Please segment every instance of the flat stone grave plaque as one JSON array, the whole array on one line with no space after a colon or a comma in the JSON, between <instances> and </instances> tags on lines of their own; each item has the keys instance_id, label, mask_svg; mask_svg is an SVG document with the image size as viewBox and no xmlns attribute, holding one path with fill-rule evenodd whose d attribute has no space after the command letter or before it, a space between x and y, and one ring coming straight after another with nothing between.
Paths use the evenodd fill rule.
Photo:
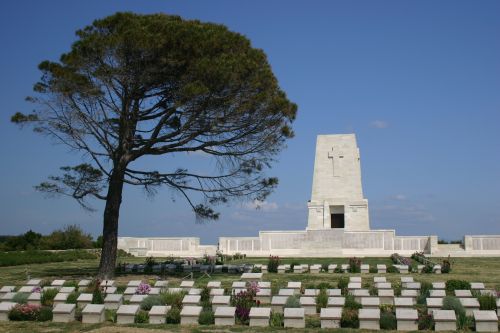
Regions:
<instances>
[{"instance_id":1,"label":"flat stone grave plaque","mask_svg":"<svg viewBox=\"0 0 500 333\"><path fill-rule=\"evenodd\" d=\"M456 297L461 298L471 298L473 297L471 291L469 290L455 290L454 292Z\"/></svg>"},{"instance_id":2,"label":"flat stone grave plaque","mask_svg":"<svg viewBox=\"0 0 500 333\"><path fill-rule=\"evenodd\" d=\"M330 297L328 298L327 307L329 308L333 307L337 307L341 308L344 307L345 303L345 297L337 296L335 297Z\"/></svg>"},{"instance_id":3,"label":"flat stone grave plaque","mask_svg":"<svg viewBox=\"0 0 500 333\"><path fill-rule=\"evenodd\" d=\"M358 314L360 329L379 330L380 328L380 309L378 308L371 308L367 309L365 308L361 308L363 309L359 309L359 314Z\"/></svg>"},{"instance_id":4,"label":"flat stone grave plaque","mask_svg":"<svg viewBox=\"0 0 500 333\"><path fill-rule=\"evenodd\" d=\"M235 315L236 307L224 306L219 306L215 311L214 315L215 319L215 325L220 326L231 326L235 325Z\"/></svg>"},{"instance_id":5,"label":"flat stone grave plaque","mask_svg":"<svg viewBox=\"0 0 500 333\"><path fill-rule=\"evenodd\" d=\"M249 326L254 327L265 327L269 326L269 321L271 313L271 308L256 307L252 307L250 311L249 318L250 316L250 322Z\"/></svg>"},{"instance_id":6,"label":"flat stone grave plaque","mask_svg":"<svg viewBox=\"0 0 500 333\"><path fill-rule=\"evenodd\" d=\"M89 304L85 306L85 307L82 311L82 323L101 323L105 321L105 309L103 304Z\"/></svg>"},{"instance_id":7,"label":"flat stone grave plaque","mask_svg":"<svg viewBox=\"0 0 500 333\"><path fill-rule=\"evenodd\" d=\"M166 316L168 312L171 308L171 306L155 305L156 306L152 306L149 312L149 324L165 324L166 320Z\"/></svg>"},{"instance_id":8,"label":"flat stone grave plaque","mask_svg":"<svg viewBox=\"0 0 500 333\"><path fill-rule=\"evenodd\" d=\"M201 296L199 295L185 295L182 301L183 306L184 305L196 305L200 302L201 298Z\"/></svg>"},{"instance_id":9,"label":"flat stone grave plaque","mask_svg":"<svg viewBox=\"0 0 500 333\"><path fill-rule=\"evenodd\" d=\"M202 310L202 307L200 306L187 305L182 307L181 314L181 325L198 325L198 319L200 314Z\"/></svg>"},{"instance_id":10,"label":"flat stone grave plaque","mask_svg":"<svg viewBox=\"0 0 500 333\"><path fill-rule=\"evenodd\" d=\"M135 315L138 313L139 309L139 305L120 305L120 306L117 310L116 315L117 313L117 324L133 324L135 319Z\"/></svg>"},{"instance_id":11,"label":"flat stone grave plaque","mask_svg":"<svg viewBox=\"0 0 500 333\"><path fill-rule=\"evenodd\" d=\"M498 319L495 311L491 310L474 310L473 315L475 323L476 332L498 332Z\"/></svg>"},{"instance_id":12,"label":"flat stone grave plaque","mask_svg":"<svg viewBox=\"0 0 500 333\"><path fill-rule=\"evenodd\" d=\"M315 297L311 297L303 296L304 297L300 297L300 304L301 306L304 310L305 314L309 315L313 315L316 314L316 301Z\"/></svg>"},{"instance_id":13,"label":"flat stone grave plaque","mask_svg":"<svg viewBox=\"0 0 500 333\"><path fill-rule=\"evenodd\" d=\"M284 327L286 328L290 327L291 328L305 328L305 317L304 319L305 312L303 308L285 308L284 311Z\"/></svg>"},{"instance_id":14,"label":"flat stone grave plaque","mask_svg":"<svg viewBox=\"0 0 500 333\"><path fill-rule=\"evenodd\" d=\"M396 312L397 328L398 331L414 331L418 330L418 325L417 321L418 319L418 314L417 310L413 309L405 308L396 308Z\"/></svg>"},{"instance_id":15,"label":"flat stone grave plaque","mask_svg":"<svg viewBox=\"0 0 500 333\"><path fill-rule=\"evenodd\" d=\"M74 304L58 304L54 307L53 312L53 317L52 321L54 322L67 323L75 320L75 313L76 305Z\"/></svg>"},{"instance_id":16,"label":"flat stone grave plaque","mask_svg":"<svg viewBox=\"0 0 500 333\"><path fill-rule=\"evenodd\" d=\"M342 308L338 307L335 307L331 308L321 308L320 317L321 324L321 328L340 328L340 321L342 313Z\"/></svg>"},{"instance_id":17,"label":"flat stone grave plaque","mask_svg":"<svg viewBox=\"0 0 500 333\"><path fill-rule=\"evenodd\" d=\"M435 331L456 331L457 327L456 326L456 318L455 311L453 310L443 310L437 309L433 311L433 316L435 323Z\"/></svg>"}]
</instances>

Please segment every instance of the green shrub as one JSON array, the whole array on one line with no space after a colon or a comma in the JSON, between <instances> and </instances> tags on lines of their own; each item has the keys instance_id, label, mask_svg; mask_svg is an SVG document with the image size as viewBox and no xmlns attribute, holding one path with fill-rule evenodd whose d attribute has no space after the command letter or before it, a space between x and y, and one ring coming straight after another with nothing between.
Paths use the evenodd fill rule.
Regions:
<instances>
[{"instance_id":1,"label":"green shrub","mask_svg":"<svg viewBox=\"0 0 500 333\"><path fill-rule=\"evenodd\" d=\"M359 324L358 311L357 309L352 309L346 308L344 307L342 314L340 323L342 328L359 328Z\"/></svg>"},{"instance_id":2,"label":"green shrub","mask_svg":"<svg viewBox=\"0 0 500 333\"><path fill-rule=\"evenodd\" d=\"M0 252L0 266L13 266L18 265L39 264L53 262L75 261L79 259L95 259L97 255L84 250L73 250L56 252L42 251L35 250L33 251L26 251L20 252L16 251L10 252Z\"/></svg>"},{"instance_id":3,"label":"green shrub","mask_svg":"<svg viewBox=\"0 0 500 333\"><path fill-rule=\"evenodd\" d=\"M46 306L42 306L40 309L39 318L38 316L38 321L43 322L47 321L51 321L53 318L53 309L50 307Z\"/></svg>"},{"instance_id":4,"label":"green shrub","mask_svg":"<svg viewBox=\"0 0 500 333\"><path fill-rule=\"evenodd\" d=\"M423 310L419 311L418 316L418 329L421 330L432 330L434 326L434 321L432 315L429 314L428 315L424 308Z\"/></svg>"},{"instance_id":5,"label":"green shrub","mask_svg":"<svg viewBox=\"0 0 500 333\"><path fill-rule=\"evenodd\" d=\"M104 297L100 289L98 288L97 288L93 291L92 302L90 303L95 304L104 304Z\"/></svg>"},{"instance_id":6,"label":"green shrub","mask_svg":"<svg viewBox=\"0 0 500 333\"><path fill-rule=\"evenodd\" d=\"M396 330L397 328L397 322L395 314L393 312L389 312L383 311L380 315L380 328L384 330Z\"/></svg>"},{"instance_id":7,"label":"green shrub","mask_svg":"<svg viewBox=\"0 0 500 333\"><path fill-rule=\"evenodd\" d=\"M421 286L420 293L417 297L417 304L422 304L420 305L426 304L426 297L427 299L430 295L430 291L432 288L432 284L429 282L423 281L425 282L421 282Z\"/></svg>"},{"instance_id":8,"label":"green shrub","mask_svg":"<svg viewBox=\"0 0 500 333\"><path fill-rule=\"evenodd\" d=\"M161 297L157 295L149 295L141 302L140 306L141 310L149 311L153 306L158 305L164 305L163 301Z\"/></svg>"},{"instance_id":9,"label":"green shrub","mask_svg":"<svg viewBox=\"0 0 500 333\"><path fill-rule=\"evenodd\" d=\"M149 319L149 317L148 312L143 310L139 310L137 314L135 316L134 322L137 323L148 323Z\"/></svg>"},{"instance_id":10,"label":"green shrub","mask_svg":"<svg viewBox=\"0 0 500 333\"><path fill-rule=\"evenodd\" d=\"M374 273L372 274L378 273L378 271L375 265L373 265L369 267L369 273Z\"/></svg>"},{"instance_id":11,"label":"green shrub","mask_svg":"<svg viewBox=\"0 0 500 333\"><path fill-rule=\"evenodd\" d=\"M277 273L278 271L278 267L280 264L280 258L277 256L270 256L268 260L267 268L269 273Z\"/></svg>"},{"instance_id":12,"label":"green shrub","mask_svg":"<svg viewBox=\"0 0 500 333\"><path fill-rule=\"evenodd\" d=\"M447 296L443 298L443 305L442 309L447 310L454 310L457 315L457 316L461 314L465 314L465 310L463 306L460 302L459 299L453 296Z\"/></svg>"},{"instance_id":13,"label":"green shrub","mask_svg":"<svg viewBox=\"0 0 500 333\"><path fill-rule=\"evenodd\" d=\"M324 272L328 272L328 267L329 265L325 263L321 265L321 271Z\"/></svg>"},{"instance_id":14,"label":"green shrub","mask_svg":"<svg viewBox=\"0 0 500 333\"><path fill-rule=\"evenodd\" d=\"M77 298L79 297L80 293L77 291L73 291L73 292L69 294L67 299L66 302L66 303L71 304L76 304L77 302Z\"/></svg>"},{"instance_id":15,"label":"green shrub","mask_svg":"<svg viewBox=\"0 0 500 333\"><path fill-rule=\"evenodd\" d=\"M77 306L75 309L75 319L76 321L80 321L81 322L83 317L82 310L83 312L83 308L81 308Z\"/></svg>"},{"instance_id":16,"label":"green shrub","mask_svg":"<svg viewBox=\"0 0 500 333\"><path fill-rule=\"evenodd\" d=\"M332 287L332 285L330 283L326 282L322 282L317 285L317 289L331 289Z\"/></svg>"},{"instance_id":17,"label":"green shrub","mask_svg":"<svg viewBox=\"0 0 500 333\"><path fill-rule=\"evenodd\" d=\"M349 282L349 278L344 276L343 276L339 278L338 284L338 288L342 290L348 289L347 288Z\"/></svg>"},{"instance_id":18,"label":"green shrub","mask_svg":"<svg viewBox=\"0 0 500 333\"><path fill-rule=\"evenodd\" d=\"M273 312L271 313L270 322L270 326L273 327L283 327L284 325L284 315L281 313Z\"/></svg>"},{"instance_id":19,"label":"green shrub","mask_svg":"<svg viewBox=\"0 0 500 333\"><path fill-rule=\"evenodd\" d=\"M69 280L67 282L66 280L63 284L64 287L75 287L76 290L78 287L78 283L77 281Z\"/></svg>"},{"instance_id":20,"label":"green shrub","mask_svg":"<svg viewBox=\"0 0 500 333\"><path fill-rule=\"evenodd\" d=\"M389 273L399 273L399 269L393 265L391 265L388 267L387 268L386 272Z\"/></svg>"},{"instance_id":21,"label":"green shrub","mask_svg":"<svg viewBox=\"0 0 500 333\"><path fill-rule=\"evenodd\" d=\"M458 313L456 324L457 322L457 329L462 331L471 330L471 332L474 328L474 322L473 318L468 316L464 313L460 313L459 315Z\"/></svg>"},{"instance_id":22,"label":"green shrub","mask_svg":"<svg viewBox=\"0 0 500 333\"><path fill-rule=\"evenodd\" d=\"M349 272L352 273L360 273L361 260L355 257L351 258L349 258Z\"/></svg>"},{"instance_id":23,"label":"green shrub","mask_svg":"<svg viewBox=\"0 0 500 333\"><path fill-rule=\"evenodd\" d=\"M367 289L369 290L369 294L372 296L377 296L378 294L378 289L374 286L376 285L372 285Z\"/></svg>"},{"instance_id":24,"label":"green shrub","mask_svg":"<svg viewBox=\"0 0 500 333\"><path fill-rule=\"evenodd\" d=\"M169 324L179 324L181 320L180 309L177 307L174 306L168 311L166 321Z\"/></svg>"},{"instance_id":25,"label":"green shrub","mask_svg":"<svg viewBox=\"0 0 500 333\"><path fill-rule=\"evenodd\" d=\"M173 307L176 307L180 309L182 306L182 300L187 293L186 291L176 292L172 292L166 291L168 292L160 293L160 296L162 299L163 304L169 305Z\"/></svg>"},{"instance_id":26,"label":"green shrub","mask_svg":"<svg viewBox=\"0 0 500 333\"><path fill-rule=\"evenodd\" d=\"M326 308L328 303L328 299L329 297L327 291L327 289L320 289L320 291L318 295L316 297L316 311L318 312L322 311L319 309L323 308Z\"/></svg>"},{"instance_id":27,"label":"green shrub","mask_svg":"<svg viewBox=\"0 0 500 333\"><path fill-rule=\"evenodd\" d=\"M356 310L361 308L362 307L360 303L356 302L356 301L353 295L349 294L345 296L345 303L344 308Z\"/></svg>"},{"instance_id":28,"label":"green shrub","mask_svg":"<svg viewBox=\"0 0 500 333\"><path fill-rule=\"evenodd\" d=\"M300 300L298 296L293 295L288 297L286 302L284 306L284 308L299 308L301 307Z\"/></svg>"},{"instance_id":29,"label":"green shrub","mask_svg":"<svg viewBox=\"0 0 500 333\"><path fill-rule=\"evenodd\" d=\"M454 291L455 290L463 290L470 289L470 284L469 282L464 280L459 280L454 279L446 281L446 291L450 293Z\"/></svg>"},{"instance_id":30,"label":"green shrub","mask_svg":"<svg viewBox=\"0 0 500 333\"><path fill-rule=\"evenodd\" d=\"M319 317L317 316L306 316L305 319L305 327L308 328L321 328L321 322Z\"/></svg>"},{"instance_id":31,"label":"green shrub","mask_svg":"<svg viewBox=\"0 0 500 333\"><path fill-rule=\"evenodd\" d=\"M198 321L200 325L210 325L214 324L214 314L211 309L203 309L200 314L199 317Z\"/></svg>"},{"instance_id":32,"label":"green shrub","mask_svg":"<svg viewBox=\"0 0 500 333\"><path fill-rule=\"evenodd\" d=\"M58 290L54 288L50 288L43 291L42 292L40 297L41 305L46 306L53 306L54 299L58 292Z\"/></svg>"},{"instance_id":33,"label":"green shrub","mask_svg":"<svg viewBox=\"0 0 500 333\"><path fill-rule=\"evenodd\" d=\"M117 321L117 310L111 309L105 309L105 320L111 322L116 323Z\"/></svg>"},{"instance_id":34,"label":"green shrub","mask_svg":"<svg viewBox=\"0 0 500 333\"><path fill-rule=\"evenodd\" d=\"M210 290L207 286L203 287L200 296L201 296L200 301L203 302L209 302L210 300Z\"/></svg>"},{"instance_id":35,"label":"green shrub","mask_svg":"<svg viewBox=\"0 0 500 333\"><path fill-rule=\"evenodd\" d=\"M20 304L26 304L28 299L29 295L28 293L16 293L13 298L12 301L12 302Z\"/></svg>"},{"instance_id":36,"label":"green shrub","mask_svg":"<svg viewBox=\"0 0 500 333\"><path fill-rule=\"evenodd\" d=\"M480 306L480 310L495 310L497 309L496 304L496 299L494 296L490 295L482 295L478 297L478 299Z\"/></svg>"}]
</instances>

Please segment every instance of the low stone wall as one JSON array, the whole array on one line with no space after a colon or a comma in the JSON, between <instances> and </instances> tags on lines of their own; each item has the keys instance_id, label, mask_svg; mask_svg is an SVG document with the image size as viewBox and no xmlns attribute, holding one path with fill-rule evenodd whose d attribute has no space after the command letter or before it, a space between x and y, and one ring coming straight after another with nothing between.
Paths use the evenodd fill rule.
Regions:
<instances>
[{"instance_id":1,"label":"low stone wall","mask_svg":"<svg viewBox=\"0 0 500 333\"><path fill-rule=\"evenodd\" d=\"M325 230L287 231L261 231L258 237L219 237L219 249L226 254L244 253L248 256L255 256L259 257L272 255L300 257L330 257L335 256L339 257L360 256L386 256L396 252L405 255L410 255L416 251L431 254L433 241L437 244L437 236L396 236L394 230L380 230L353 232L349 232L339 229Z\"/></svg>"},{"instance_id":2,"label":"low stone wall","mask_svg":"<svg viewBox=\"0 0 500 333\"><path fill-rule=\"evenodd\" d=\"M200 257L206 254L209 255L215 255L217 248L215 245L200 245L200 240L196 237L156 237L152 238L148 237L118 237L118 248L137 256L158 256L195 257Z\"/></svg>"}]
</instances>

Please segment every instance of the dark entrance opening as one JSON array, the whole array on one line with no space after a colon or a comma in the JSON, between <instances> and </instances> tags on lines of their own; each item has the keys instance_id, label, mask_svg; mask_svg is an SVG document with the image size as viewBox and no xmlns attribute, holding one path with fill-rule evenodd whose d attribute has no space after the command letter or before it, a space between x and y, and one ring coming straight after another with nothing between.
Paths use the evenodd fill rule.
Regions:
<instances>
[{"instance_id":1,"label":"dark entrance opening","mask_svg":"<svg viewBox=\"0 0 500 333\"><path fill-rule=\"evenodd\" d=\"M344 220L344 214L331 214L331 228L344 228L345 221Z\"/></svg>"}]
</instances>

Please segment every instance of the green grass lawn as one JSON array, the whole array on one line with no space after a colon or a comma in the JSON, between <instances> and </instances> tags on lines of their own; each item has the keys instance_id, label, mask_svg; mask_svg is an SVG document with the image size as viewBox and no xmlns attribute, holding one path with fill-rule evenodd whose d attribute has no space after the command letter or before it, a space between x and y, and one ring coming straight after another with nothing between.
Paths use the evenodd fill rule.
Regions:
<instances>
[{"instance_id":1,"label":"green grass lawn","mask_svg":"<svg viewBox=\"0 0 500 333\"><path fill-rule=\"evenodd\" d=\"M126 329L122 326L118 326L108 323L97 325L84 325L80 323L62 324L48 323L10 322L6 323L2 322L0 326L0 333L7 332L97 332L101 333L130 332L154 332L160 330L164 332L267 332L285 330L280 328L256 329L239 326L223 329L206 326L195 328L182 328L178 325L134 325ZM97 271L99 260L80 260L68 262L47 263L22 266L10 266L0 268L0 286L7 285L23 285L27 278L27 272L31 278L77 280L94 276ZM452 272L448 274L411 274L416 281L426 281L430 282L457 279L473 282L484 282L487 288L494 288L500 291L500 258L452 258ZM335 285L341 276L347 276L351 274L326 273L314 274L300 274L288 273L286 274L265 274L263 280L271 282L274 291L285 286L290 281L301 281L304 286L325 282ZM240 274L213 274L211 278L195 273L195 287L204 287L209 280L221 280L223 288L229 288L234 280L239 280ZM282 263L305 263L309 264L338 263L347 263L348 258L284 258ZM116 276L117 285L124 285L131 280L156 278L156 274L147 275L141 274L125 274ZM373 265L378 263L391 264L390 258L365 258L361 262ZM170 281L169 286L178 286L184 274L162 276ZM246 258L229 263L267 263L267 258ZM117 261L133 263L143 263L146 258L121 258ZM401 274L384 274L390 282L399 281ZM363 274L363 282L372 282L374 276L379 274ZM300 332L317 331L320 329L292 330L286 329L287 332ZM439 262L443 259L433 258L434 262ZM334 331L351 331L347 329ZM321 332L330 332L322 329Z\"/></svg>"}]
</instances>

